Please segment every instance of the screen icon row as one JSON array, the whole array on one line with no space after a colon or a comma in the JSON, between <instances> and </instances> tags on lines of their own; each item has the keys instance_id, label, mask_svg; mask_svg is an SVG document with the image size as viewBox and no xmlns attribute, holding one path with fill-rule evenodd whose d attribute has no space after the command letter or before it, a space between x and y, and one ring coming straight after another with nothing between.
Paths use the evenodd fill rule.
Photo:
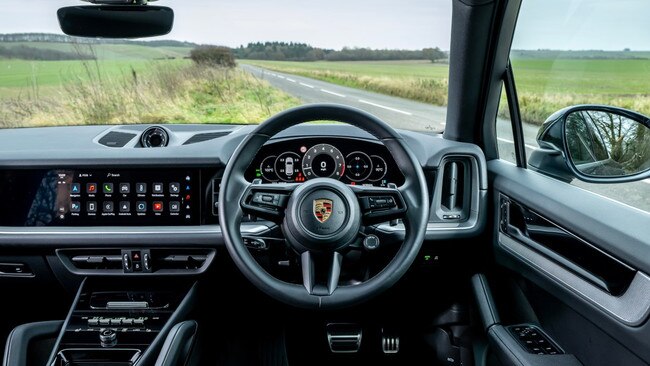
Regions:
<instances>
[{"instance_id":1,"label":"screen icon row","mask_svg":"<svg viewBox=\"0 0 650 366\"><path fill-rule=\"evenodd\" d=\"M168 185L169 194L181 194L181 187L180 183L173 182ZM104 194L113 194L115 189L114 183L103 183L100 188ZM152 193L157 194L163 194L165 190L165 185L162 183L152 183ZM147 193L148 187L148 183L135 183L135 192L139 194ZM120 183L118 187L119 193L126 194L131 193L131 183ZM86 193L91 194L98 193L99 188L97 183L86 183ZM71 194L81 194L81 183L73 183L70 190ZM186 191L190 189L189 184L186 189Z\"/></svg>"},{"instance_id":2,"label":"screen icon row","mask_svg":"<svg viewBox=\"0 0 650 366\"><path fill-rule=\"evenodd\" d=\"M106 213L120 212L121 213L131 213L131 202L127 201L120 201L117 207L116 207L114 202L110 201L101 202L101 212ZM98 202L92 201L86 202L86 211L89 213L97 213L100 209ZM135 211L139 213L143 213L147 212L148 206L146 201L138 201L135 205ZM180 202L176 201L169 202L169 211L173 213L180 212L181 208ZM159 213L164 211L164 202L157 201L152 204L152 211ZM81 203L73 200L70 207L70 212L77 213L81 212Z\"/></svg>"}]
</instances>

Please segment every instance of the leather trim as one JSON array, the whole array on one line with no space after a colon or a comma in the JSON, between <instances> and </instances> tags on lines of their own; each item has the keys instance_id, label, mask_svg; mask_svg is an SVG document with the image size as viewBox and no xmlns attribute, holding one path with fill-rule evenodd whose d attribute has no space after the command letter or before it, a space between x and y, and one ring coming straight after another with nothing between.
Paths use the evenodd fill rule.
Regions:
<instances>
[{"instance_id":1,"label":"leather trim","mask_svg":"<svg viewBox=\"0 0 650 366\"><path fill-rule=\"evenodd\" d=\"M6 343L3 361L3 366L23 366L27 365L27 359L30 343L36 339L49 336L56 337L64 322L61 319L56 321L48 321L24 324L13 329L9 335Z\"/></svg>"},{"instance_id":2,"label":"leather trim","mask_svg":"<svg viewBox=\"0 0 650 366\"><path fill-rule=\"evenodd\" d=\"M164 343L160 354L154 366L185 366L191 353L198 327L197 321L189 320L177 324L172 328Z\"/></svg>"}]
</instances>

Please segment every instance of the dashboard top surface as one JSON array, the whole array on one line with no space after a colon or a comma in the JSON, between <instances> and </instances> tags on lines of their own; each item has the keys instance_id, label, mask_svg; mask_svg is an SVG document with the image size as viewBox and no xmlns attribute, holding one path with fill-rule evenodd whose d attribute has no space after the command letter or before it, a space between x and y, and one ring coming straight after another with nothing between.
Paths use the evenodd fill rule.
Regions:
<instances>
[{"instance_id":1,"label":"dashboard top surface","mask_svg":"<svg viewBox=\"0 0 650 366\"><path fill-rule=\"evenodd\" d=\"M153 125L126 125L122 126L76 126L6 129L0 130L0 167L34 167L89 166L130 166L134 167L151 166L212 166L223 167L241 141L255 129L255 125L162 125L169 133L171 137L170 145L164 148L143 148L136 145L139 135ZM468 153L483 157L482 153L476 145L446 140L439 134L432 134L403 130L398 131L425 168L436 168L444 155L453 152ZM366 132L352 126L341 124L303 124L288 129L273 137L271 141L288 138L311 137L350 137L378 141L375 137ZM129 144L122 148L114 148L101 145L98 140L111 132L133 133L136 137ZM184 145L193 136L212 132L224 133L225 135L199 143Z\"/></svg>"}]
</instances>

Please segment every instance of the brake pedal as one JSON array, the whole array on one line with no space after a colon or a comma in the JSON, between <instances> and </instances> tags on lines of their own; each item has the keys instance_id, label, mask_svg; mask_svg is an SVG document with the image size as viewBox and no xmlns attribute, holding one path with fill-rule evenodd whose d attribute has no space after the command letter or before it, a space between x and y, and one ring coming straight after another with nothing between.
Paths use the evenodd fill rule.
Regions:
<instances>
[{"instance_id":1,"label":"brake pedal","mask_svg":"<svg viewBox=\"0 0 650 366\"><path fill-rule=\"evenodd\" d=\"M326 325L327 338L331 352L336 353L355 353L359 351L361 345L362 335L362 330L361 326L357 324L341 323L330 323Z\"/></svg>"},{"instance_id":2,"label":"brake pedal","mask_svg":"<svg viewBox=\"0 0 650 366\"><path fill-rule=\"evenodd\" d=\"M395 354L399 352L400 346L400 337L395 333L382 328L382 350L384 354Z\"/></svg>"}]
</instances>

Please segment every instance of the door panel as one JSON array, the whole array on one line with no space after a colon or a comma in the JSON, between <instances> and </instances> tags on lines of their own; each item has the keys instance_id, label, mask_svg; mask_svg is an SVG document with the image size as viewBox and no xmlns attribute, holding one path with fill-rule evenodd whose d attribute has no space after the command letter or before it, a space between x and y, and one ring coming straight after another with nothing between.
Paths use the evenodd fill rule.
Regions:
<instances>
[{"instance_id":1,"label":"door panel","mask_svg":"<svg viewBox=\"0 0 650 366\"><path fill-rule=\"evenodd\" d=\"M648 320L650 304L650 238L648 234L649 214L542 175L496 159L488 164L492 190L495 217L493 239L497 263L511 270L510 276L523 278L531 287L526 294L542 325L558 340L568 340L562 346L575 355L586 365L605 365L617 360L626 362L617 364L642 364L650 359L650 327ZM502 205L504 197L534 216L508 220L508 215ZM604 350L609 350L610 356L593 357Z\"/></svg>"}]
</instances>

